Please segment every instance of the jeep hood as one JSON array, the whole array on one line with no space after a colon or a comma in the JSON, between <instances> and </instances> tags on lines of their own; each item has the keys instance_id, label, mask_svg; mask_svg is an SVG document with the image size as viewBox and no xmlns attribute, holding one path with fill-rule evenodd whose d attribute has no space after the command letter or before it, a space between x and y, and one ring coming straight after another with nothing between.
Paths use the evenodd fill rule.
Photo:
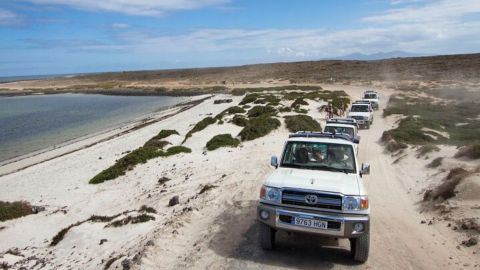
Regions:
<instances>
[{"instance_id":1,"label":"jeep hood","mask_svg":"<svg viewBox=\"0 0 480 270\"><path fill-rule=\"evenodd\" d=\"M348 115L348 117L355 116L369 117L369 114L371 113L367 112L349 112Z\"/></svg>"},{"instance_id":2,"label":"jeep hood","mask_svg":"<svg viewBox=\"0 0 480 270\"><path fill-rule=\"evenodd\" d=\"M293 188L314 190L341 193L345 195L361 195L358 179L358 175L353 173L346 174L342 172L336 172L304 169L286 168L280 167L272 173L265 183L268 186L280 188Z\"/></svg>"}]
</instances>

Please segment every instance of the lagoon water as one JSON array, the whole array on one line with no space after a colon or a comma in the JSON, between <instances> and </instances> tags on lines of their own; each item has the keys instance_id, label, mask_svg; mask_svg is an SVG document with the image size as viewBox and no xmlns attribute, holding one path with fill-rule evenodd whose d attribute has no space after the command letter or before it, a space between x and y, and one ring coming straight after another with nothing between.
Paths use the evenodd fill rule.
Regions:
<instances>
[{"instance_id":1,"label":"lagoon water","mask_svg":"<svg viewBox=\"0 0 480 270\"><path fill-rule=\"evenodd\" d=\"M90 134L113 128L158 110L166 108L182 102L185 98L160 96L113 96L90 94L58 94L54 95L39 95L8 97L0 97L0 162L19 156L50 147Z\"/></svg>"}]
</instances>

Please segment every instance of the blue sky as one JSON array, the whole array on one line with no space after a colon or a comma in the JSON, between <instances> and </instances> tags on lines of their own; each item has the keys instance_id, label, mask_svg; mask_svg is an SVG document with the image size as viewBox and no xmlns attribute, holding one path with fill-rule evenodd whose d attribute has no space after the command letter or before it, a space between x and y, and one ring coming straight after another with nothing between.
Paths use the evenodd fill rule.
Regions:
<instances>
[{"instance_id":1,"label":"blue sky","mask_svg":"<svg viewBox=\"0 0 480 270\"><path fill-rule=\"evenodd\" d=\"M254 63L313 60L339 57L356 53L373 54L380 52L401 51L421 55L468 53L480 52L480 1L476 0L342 0L300 0L296 1L276 0L44 0L2 0L0 6L0 76L93 72L238 65Z\"/></svg>"}]
</instances>

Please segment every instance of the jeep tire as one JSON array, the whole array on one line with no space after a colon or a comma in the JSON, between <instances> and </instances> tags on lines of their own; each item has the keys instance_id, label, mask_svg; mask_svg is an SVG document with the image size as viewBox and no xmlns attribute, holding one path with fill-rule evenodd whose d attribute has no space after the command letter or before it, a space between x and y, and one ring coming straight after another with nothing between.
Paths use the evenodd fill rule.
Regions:
<instances>
[{"instance_id":1,"label":"jeep tire","mask_svg":"<svg viewBox=\"0 0 480 270\"><path fill-rule=\"evenodd\" d=\"M274 248L275 242L275 237L276 231L269 226L261 222L259 222L259 231L258 233L260 245L262 249L267 250L271 250Z\"/></svg>"},{"instance_id":2,"label":"jeep tire","mask_svg":"<svg viewBox=\"0 0 480 270\"><path fill-rule=\"evenodd\" d=\"M357 238L350 238L351 255L354 260L355 261L363 263L367 261L369 253L369 233L366 233L361 236Z\"/></svg>"}]
</instances>

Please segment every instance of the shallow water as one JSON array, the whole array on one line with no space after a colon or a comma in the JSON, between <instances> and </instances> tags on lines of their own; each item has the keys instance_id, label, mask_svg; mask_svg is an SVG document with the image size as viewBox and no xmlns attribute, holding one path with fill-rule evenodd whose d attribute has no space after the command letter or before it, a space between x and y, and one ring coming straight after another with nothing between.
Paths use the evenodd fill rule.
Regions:
<instances>
[{"instance_id":1,"label":"shallow water","mask_svg":"<svg viewBox=\"0 0 480 270\"><path fill-rule=\"evenodd\" d=\"M118 96L75 94L57 94L55 95L38 95L11 97L0 97L0 161L2 161L50 147L90 134L113 128L158 110L167 108L181 102L186 99L178 97L154 96Z\"/></svg>"}]
</instances>

